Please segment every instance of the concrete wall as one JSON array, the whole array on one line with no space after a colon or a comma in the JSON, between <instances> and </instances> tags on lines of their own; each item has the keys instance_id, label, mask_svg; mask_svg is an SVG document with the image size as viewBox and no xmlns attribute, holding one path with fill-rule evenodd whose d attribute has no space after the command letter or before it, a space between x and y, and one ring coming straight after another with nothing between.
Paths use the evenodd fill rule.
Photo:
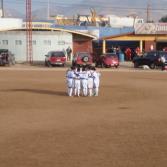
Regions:
<instances>
[{"instance_id":1,"label":"concrete wall","mask_svg":"<svg viewBox=\"0 0 167 167\"><path fill-rule=\"evenodd\" d=\"M70 33L58 31L34 31L33 34L33 61L44 61L46 55L48 51L55 50L64 50L64 52L69 45L73 49L72 34ZM26 60L26 32L24 31L8 31L6 32L0 32L0 49L9 49L15 55L16 61L21 62L27 61Z\"/></svg>"},{"instance_id":2,"label":"concrete wall","mask_svg":"<svg viewBox=\"0 0 167 167\"><path fill-rule=\"evenodd\" d=\"M0 18L0 31L3 31L17 29L22 28L23 21L21 20L23 19L11 18Z\"/></svg>"}]
</instances>

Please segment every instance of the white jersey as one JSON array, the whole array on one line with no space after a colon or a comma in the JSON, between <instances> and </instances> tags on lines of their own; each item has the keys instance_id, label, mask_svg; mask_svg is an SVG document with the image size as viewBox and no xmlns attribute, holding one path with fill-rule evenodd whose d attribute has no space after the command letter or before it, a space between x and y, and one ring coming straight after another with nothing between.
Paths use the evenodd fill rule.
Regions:
<instances>
[{"instance_id":1,"label":"white jersey","mask_svg":"<svg viewBox=\"0 0 167 167\"><path fill-rule=\"evenodd\" d=\"M93 84L94 88L98 88L100 83L100 78L101 74L98 72L94 71L93 74Z\"/></svg>"},{"instance_id":2,"label":"white jersey","mask_svg":"<svg viewBox=\"0 0 167 167\"><path fill-rule=\"evenodd\" d=\"M87 71L83 71L80 75L81 79L80 77L81 80L81 84L82 88L87 88L88 84L88 72Z\"/></svg>"},{"instance_id":3,"label":"white jersey","mask_svg":"<svg viewBox=\"0 0 167 167\"><path fill-rule=\"evenodd\" d=\"M80 89L80 84L81 86L80 80L81 76L80 72L74 72L74 84L75 86L74 87L78 89Z\"/></svg>"},{"instance_id":4,"label":"white jersey","mask_svg":"<svg viewBox=\"0 0 167 167\"><path fill-rule=\"evenodd\" d=\"M91 89L93 88L93 71L91 70L89 71L88 72L88 88Z\"/></svg>"},{"instance_id":5,"label":"white jersey","mask_svg":"<svg viewBox=\"0 0 167 167\"><path fill-rule=\"evenodd\" d=\"M68 70L66 75L67 81L67 85L69 88L73 88L74 86L74 80L75 74L74 76L74 71L70 70L69 71Z\"/></svg>"}]
</instances>

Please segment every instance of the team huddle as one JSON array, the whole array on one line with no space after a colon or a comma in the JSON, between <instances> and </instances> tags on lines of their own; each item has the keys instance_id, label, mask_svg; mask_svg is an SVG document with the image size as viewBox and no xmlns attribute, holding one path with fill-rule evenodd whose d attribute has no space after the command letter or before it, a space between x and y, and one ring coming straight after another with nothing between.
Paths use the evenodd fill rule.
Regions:
<instances>
[{"instance_id":1,"label":"team huddle","mask_svg":"<svg viewBox=\"0 0 167 167\"><path fill-rule=\"evenodd\" d=\"M100 73L96 71L96 68L94 67L84 67L80 68L80 67L77 68L73 66L66 72L67 86L67 92L68 96L72 97L73 96L77 96L79 97L80 95L85 96L98 96L99 92L100 77Z\"/></svg>"}]
</instances>

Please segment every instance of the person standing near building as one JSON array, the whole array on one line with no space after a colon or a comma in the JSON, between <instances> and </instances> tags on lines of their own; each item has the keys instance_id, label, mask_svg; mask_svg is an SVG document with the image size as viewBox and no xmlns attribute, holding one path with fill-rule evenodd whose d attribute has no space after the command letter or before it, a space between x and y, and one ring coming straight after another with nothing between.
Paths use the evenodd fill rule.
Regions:
<instances>
[{"instance_id":1,"label":"person standing near building","mask_svg":"<svg viewBox=\"0 0 167 167\"><path fill-rule=\"evenodd\" d=\"M127 48L125 51L126 59L130 61L132 57L132 52L130 48Z\"/></svg>"},{"instance_id":2,"label":"person standing near building","mask_svg":"<svg viewBox=\"0 0 167 167\"><path fill-rule=\"evenodd\" d=\"M139 47L138 46L135 50L135 52L136 56L140 56L140 54L141 52Z\"/></svg>"},{"instance_id":3,"label":"person standing near building","mask_svg":"<svg viewBox=\"0 0 167 167\"><path fill-rule=\"evenodd\" d=\"M72 48L71 50L70 46L66 49L67 55L67 60L70 61L71 61Z\"/></svg>"},{"instance_id":4,"label":"person standing near building","mask_svg":"<svg viewBox=\"0 0 167 167\"><path fill-rule=\"evenodd\" d=\"M166 60L164 55L160 57L161 65L161 69L164 70L165 70L165 64Z\"/></svg>"}]
</instances>

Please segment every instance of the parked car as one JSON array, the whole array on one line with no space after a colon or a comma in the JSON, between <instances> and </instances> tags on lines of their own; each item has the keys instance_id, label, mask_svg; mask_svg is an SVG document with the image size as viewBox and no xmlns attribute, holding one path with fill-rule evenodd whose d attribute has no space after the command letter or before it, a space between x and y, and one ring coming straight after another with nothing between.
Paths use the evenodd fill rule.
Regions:
<instances>
[{"instance_id":1,"label":"parked car","mask_svg":"<svg viewBox=\"0 0 167 167\"><path fill-rule=\"evenodd\" d=\"M65 66L66 64L66 57L64 52L62 51L51 51L46 54L48 55L45 55L45 65L49 67L57 65L61 66Z\"/></svg>"},{"instance_id":2,"label":"parked car","mask_svg":"<svg viewBox=\"0 0 167 167\"><path fill-rule=\"evenodd\" d=\"M93 63L93 59L92 55L88 52L76 52L73 58L72 63L73 66L91 66Z\"/></svg>"},{"instance_id":3,"label":"parked car","mask_svg":"<svg viewBox=\"0 0 167 167\"><path fill-rule=\"evenodd\" d=\"M7 49L0 49L0 65L3 66L8 65L8 66L16 64L15 63L15 59L14 54L13 54Z\"/></svg>"},{"instance_id":4,"label":"parked car","mask_svg":"<svg viewBox=\"0 0 167 167\"><path fill-rule=\"evenodd\" d=\"M119 59L116 53L107 53L103 54L99 56L98 55L95 59L95 64L97 68L99 66L104 67L113 67L118 68L119 66Z\"/></svg>"},{"instance_id":5,"label":"parked car","mask_svg":"<svg viewBox=\"0 0 167 167\"><path fill-rule=\"evenodd\" d=\"M135 56L133 59L134 67L137 68L140 66L145 65L149 66L151 69L155 69L154 68L162 65L160 58L161 60L161 56L165 56L167 62L167 52L163 51L151 51L149 52L144 53L144 55L140 56Z\"/></svg>"}]
</instances>

